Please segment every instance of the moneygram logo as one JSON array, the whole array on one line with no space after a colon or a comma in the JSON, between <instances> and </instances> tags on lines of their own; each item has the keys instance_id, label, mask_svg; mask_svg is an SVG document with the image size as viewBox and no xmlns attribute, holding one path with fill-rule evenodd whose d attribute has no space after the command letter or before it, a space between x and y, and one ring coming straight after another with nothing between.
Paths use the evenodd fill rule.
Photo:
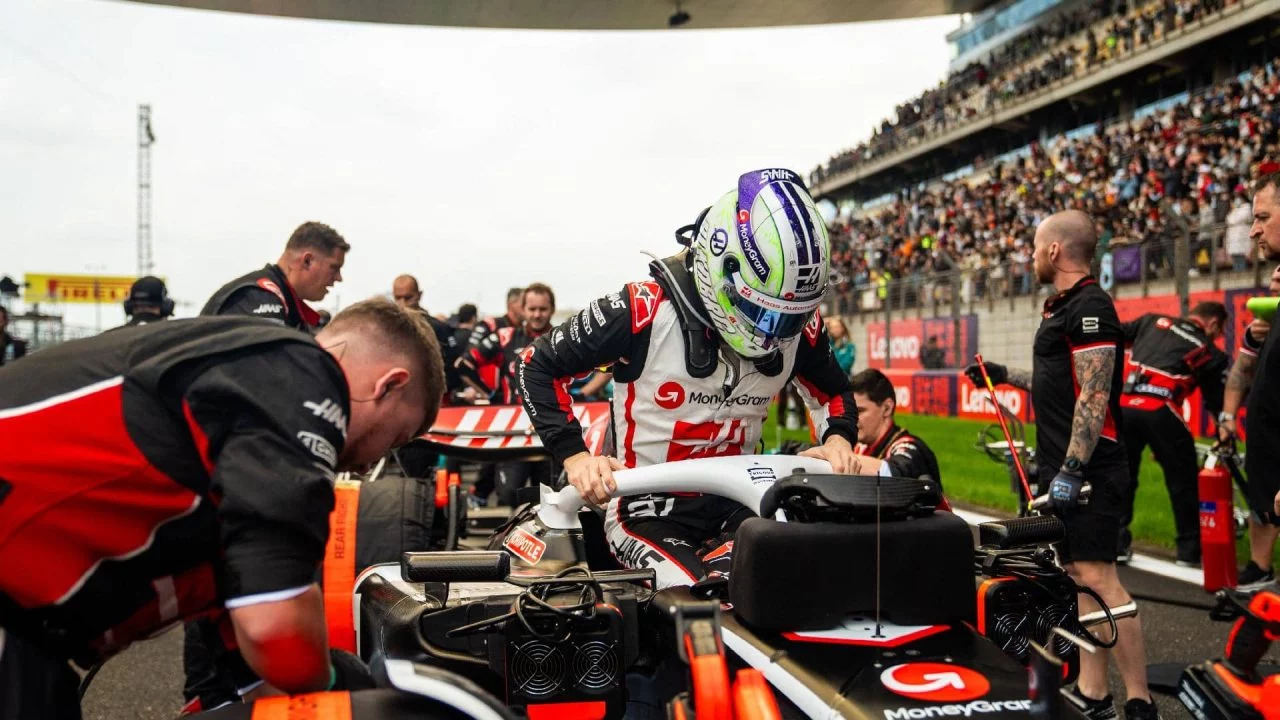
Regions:
<instances>
[{"instance_id":1,"label":"moneygram logo","mask_svg":"<svg viewBox=\"0 0 1280 720\"><path fill-rule=\"evenodd\" d=\"M990 683L983 675L971 669L950 664L936 663L908 663L890 667L882 672L880 679L885 688L897 694L917 700L932 702L961 702L975 699L989 693Z\"/></svg>"},{"instance_id":2,"label":"moneygram logo","mask_svg":"<svg viewBox=\"0 0 1280 720\"><path fill-rule=\"evenodd\" d=\"M678 383L673 381L669 381L662 384L658 389L655 395L654 400L658 406L668 410L673 410L681 406L685 400L685 389Z\"/></svg>"},{"instance_id":3,"label":"moneygram logo","mask_svg":"<svg viewBox=\"0 0 1280 720\"><path fill-rule=\"evenodd\" d=\"M925 707L887 709L883 710L885 720L924 720L943 717L961 717L970 718L990 713L1000 713L1015 712L1028 713L1031 708L1031 700L988 701L975 701L964 704L934 705Z\"/></svg>"}]
</instances>

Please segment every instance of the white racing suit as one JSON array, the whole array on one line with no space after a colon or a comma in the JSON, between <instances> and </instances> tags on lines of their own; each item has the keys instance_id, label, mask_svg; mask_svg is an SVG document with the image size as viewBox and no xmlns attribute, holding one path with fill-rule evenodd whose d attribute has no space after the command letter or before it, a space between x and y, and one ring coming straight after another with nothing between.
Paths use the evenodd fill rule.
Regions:
<instances>
[{"instance_id":1,"label":"white racing suit","mask_svg":"<svg viewBox=\"0 0 1280 720\"><path fill-rule=\"evenodd\" d=\"M727 351L705 355L713 360L697 369L685 351L692 335L714 348L717 336L692 316L701 306L677 267L662 274L655 265L655 275L663 280L629 283L622 291L601 298L526 349L518 374L519 392L537 433L559 462L586 449L580 427L571 410L567 386L574 376L610 365L616 382L611 415L618 457L628 468L694 458L755 453L771 400L794 378L811 411L820 440L836 433L856 443L856 412L848 379L834 359L825 330L817 314L799 337L787 345L773 367L760 367ZM695 582L711 569L727 573L732 532L755 511L719 497L680 493L631 496L610 501L605 527L613 554L626 567L655 569L658 588ZM686 287L682 295L673 296L671 286Z\"/></svg>"}]
</instances>

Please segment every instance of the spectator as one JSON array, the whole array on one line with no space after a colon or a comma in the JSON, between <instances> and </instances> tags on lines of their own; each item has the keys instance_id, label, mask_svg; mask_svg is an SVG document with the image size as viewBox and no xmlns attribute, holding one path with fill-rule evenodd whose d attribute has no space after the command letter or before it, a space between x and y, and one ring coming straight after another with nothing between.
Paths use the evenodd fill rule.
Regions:
<instances>
[{"instance_id":1,"label":"spectator","mask_svg":"<svg viewBox=\"0 0 1280 720\"><path fill-rule=\"evenodd\" d=\"M1233 202L1233 207L1227 217L1227 229L1224 243L1226 252L1231 258L1234 271L1241 272L1247 269L1248 256L1255 245L1249 236L1249 230L1252 223L1252 209L1250 203L1243 195L1237 194Z\"/></svg>"},{"instance_id":2,"label":"spectator","mask_svg":"<svg viewBox=\"0 0 1280 720\"><path fill-rule=\"evenodd\" d=\"M946 354L945 350L941 347L937 335L928 337L925 348L921 351L921 363L925 369L941 369L947 367Z\"/></svg>"},{"instance_id":3,"label":"spectator","mask_svg":"<svg viewBox=\"0 0 1280 720\"><path fill-rule=\"evenodd\" d=\"M13 336L8 333L9 314L6 308L0 304L0 367L25 356L27 351L27 345L26 341Z\"/></svg>"},{"instance_id":4,"label":"spectator","mask_svg":"<svg viewBox=\"0 0 1280 720\"><path fill-rule=\"evenodd\" d=\"M837 362L846 375L850 374L856 358L856 348L852 342L844 321L838 317L829 317L824 319L827 332L833 349L833 353Z\"/></svg>"}]
</instances>

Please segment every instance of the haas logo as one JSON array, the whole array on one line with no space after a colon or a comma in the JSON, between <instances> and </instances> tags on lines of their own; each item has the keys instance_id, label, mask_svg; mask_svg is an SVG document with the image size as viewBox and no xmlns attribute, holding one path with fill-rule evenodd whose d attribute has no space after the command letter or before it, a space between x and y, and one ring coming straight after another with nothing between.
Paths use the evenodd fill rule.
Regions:
<instances>
[{"instance_id":1,"label":"haas logo","mask_svg":"<svg viewBox=\"0 0 1280 720\"><path fill-rule=\"evenodd\" d=\"M672 410L679 408L685 402L685 389L678 383L673 381L669 381L662 384L657 390L655 394L654 400L657 405L663 409Z\"/></svg>"},{"instance_id":2,"label":"haas logo","mask_svg":"<svg viewBox=\"0 0 1280 720\"><path fill-rule=\"evenodd\" d=\"M880 679L883 686L894 693L917 700L933 702L955 702L966 701L981 697L989 692L991 683L981 674L968 668L945 663L908 663L889 667L881 673Z\"/></svg>"}]
</instances>

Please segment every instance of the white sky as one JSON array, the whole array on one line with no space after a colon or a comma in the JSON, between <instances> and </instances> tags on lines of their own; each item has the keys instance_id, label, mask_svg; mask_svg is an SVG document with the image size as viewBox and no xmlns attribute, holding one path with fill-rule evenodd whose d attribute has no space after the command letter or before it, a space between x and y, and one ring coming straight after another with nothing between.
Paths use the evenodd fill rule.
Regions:
<instances>
[{"instance_id":1,"label":"white sky","mask_svg":"<svg viewBox=\"0 0 1280 720\"><path fill-rule=\"evenodd\" d=\"M842 148L860 142L893 107L943 76L948 55L943 35L959 23L955 17L902 22L759 30L631 32L508 31L351 24L204 12L100 0L5 0L0 3L0 275L39 272L134 274L136 262L136 105L150 102L153 115L153 239L157 274L166 275L180 315L195 315L214 288L277 257L291 230L306 219L330 223L353 244L342 282L321 306L330 307L388 291L392 277L404 271L419 276L431 311L451 311L464 301L500 313L506 287L541 280L555 288L561 308L575 307L647 274L642 248L663 255L676 251L671 232L732 187L743 171L778 165L804 173ZM67 306L68 323L94 324L92 306ZM104 328L123 322L123 311L114 306L101 310Z\"/></svg>"}]
</instances>

